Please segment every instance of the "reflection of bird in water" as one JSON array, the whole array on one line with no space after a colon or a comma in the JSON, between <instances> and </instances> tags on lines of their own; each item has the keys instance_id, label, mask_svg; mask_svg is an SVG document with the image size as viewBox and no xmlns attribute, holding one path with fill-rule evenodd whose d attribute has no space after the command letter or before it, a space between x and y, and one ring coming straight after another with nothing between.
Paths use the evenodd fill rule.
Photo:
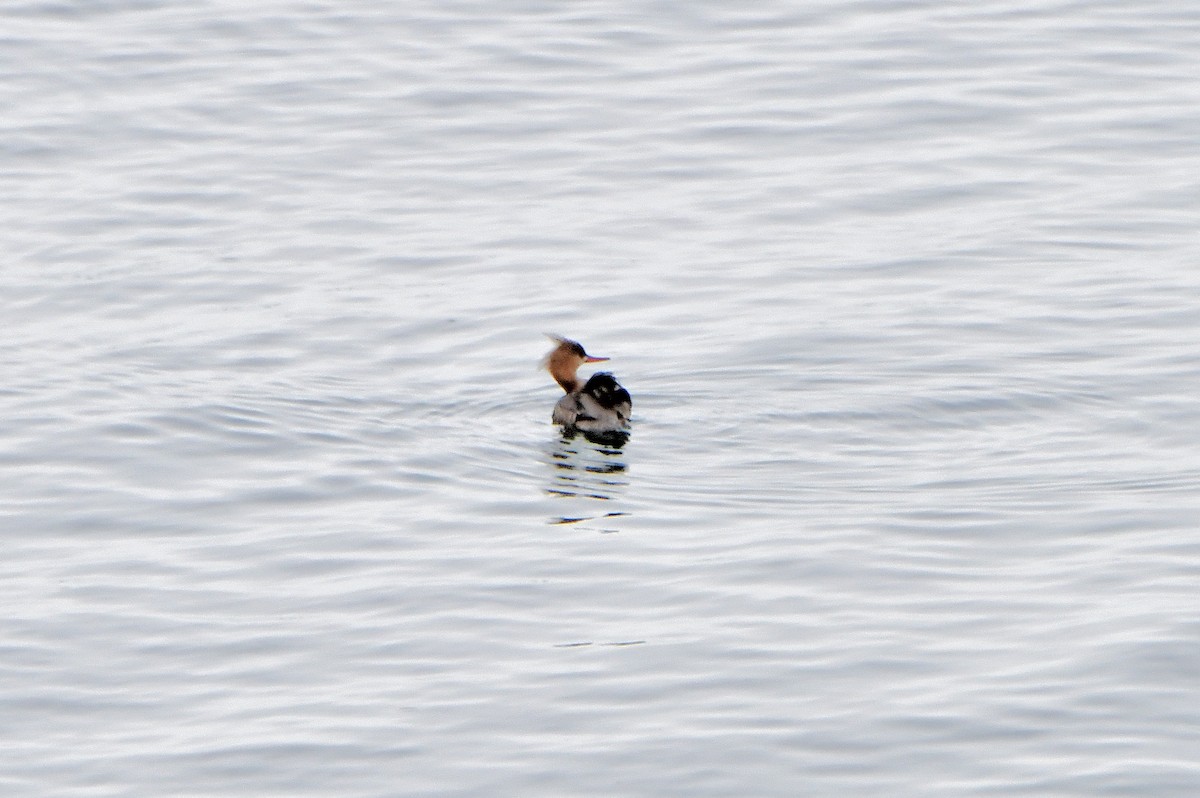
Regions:
<instances>
[{"instance_id":1,"label":"reflection of bird in water","mask_svg":"<svg viewBox=\"0 0 1200 798\"><path fill-rule=\"evenodd\" d=\"M629 514L615 507L628 485L623 452L618 448L593 443L571 434L565 434L547 450L547 462L553 469L546 492L561 501L569 502L570 507L562 506L548 522L556 525L592 522L624 516ZM603 533L609 533L618 531L606 525L595 530Z\"/></svg>"},{"instance_id":2,"label":"reflection of bird in water","mask_svg":"<svg viewBox=\"0 0 1200 798\"><path fill-rule=\"evenodd\" d=\"M589 445L566 433L550 453L550 464L555 468L553 484L547 491L554 495L609 500L629 483L624 478L626 465L618 448Z\"/></svg>"},{"instance_id":3,"label":"reflection of bird in water","mask_svg":"<svg viewBox=\"0 0 1200 798\"><path fill-rule=\"evenodd\" d=\"M605 361L609 358L589 356L579 343L556 335L547 335L559 345L546 356L544 365L566 393L555 406L551 421L562 426L566 433L580 432L595 442L619 447L627 441L632 402L629 394L609 372L596 372L582 385L577 376L577 369L584 363Z\"/></svg>"}]
</instances>

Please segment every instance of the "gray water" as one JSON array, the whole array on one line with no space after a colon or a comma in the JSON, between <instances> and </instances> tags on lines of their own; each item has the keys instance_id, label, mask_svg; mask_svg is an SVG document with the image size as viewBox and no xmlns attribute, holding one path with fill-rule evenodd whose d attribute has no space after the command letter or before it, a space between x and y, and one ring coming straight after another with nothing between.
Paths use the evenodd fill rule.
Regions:
<instances>
[{"instance_id":1,"label":"gray water","mask_svg":"<svg viewBox=\"0 0 1200 798\"><path fill-rule=\"evenodd\" d=\"M0 10L0 245L0 541L0 791L9 796L1194 796L1200 794L1200 351L1200 10L1178 2L449 3L28 1ZM570 335L601 356L635 397L632 439L620 450L560 436L548 418L560 391L538 367L545 331Z\"/></svg>"}]
</instances>

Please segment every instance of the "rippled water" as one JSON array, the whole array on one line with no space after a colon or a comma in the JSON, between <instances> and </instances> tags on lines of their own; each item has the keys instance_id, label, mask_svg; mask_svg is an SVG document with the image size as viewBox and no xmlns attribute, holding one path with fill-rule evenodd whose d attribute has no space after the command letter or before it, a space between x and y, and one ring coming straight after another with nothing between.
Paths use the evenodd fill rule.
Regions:
<instances>
[{"instance_id":1,"label":"rippled water","mask_svg":"<svg viewBox=\"0 0 1200 798\"><path fill-rule=\"evenodd\" d=\"M9 2L1 36L1 339L0 784L5 795L1195 796L1200 793L1200 410L1200 268L1200 13L1180 3L581 3ZM634 394L634 435L620 450L560 436L548 419L559 390L538 367L549 330L581 339Z\"/></svg>"}]
</instances>

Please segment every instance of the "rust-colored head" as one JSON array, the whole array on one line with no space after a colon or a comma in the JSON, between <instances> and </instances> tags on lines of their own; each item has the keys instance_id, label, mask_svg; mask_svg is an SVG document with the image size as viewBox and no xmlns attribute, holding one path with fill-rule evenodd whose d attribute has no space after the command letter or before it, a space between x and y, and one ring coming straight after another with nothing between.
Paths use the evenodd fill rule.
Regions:
<instances>
[{"instance_id":1,"label":"rust-colored head","mask_svg":"<svg viewBox=\"0 0 1200 798\"><path fill-rule=\"evenodd\" d=\"M568 393L575 391L579 386L576 374L579 367L584 363L605 361L610 358L590 356L578 342L553 334L546 335L558 344L545 358L544 365L557 382Z\"/></svg>"}]
</instances>

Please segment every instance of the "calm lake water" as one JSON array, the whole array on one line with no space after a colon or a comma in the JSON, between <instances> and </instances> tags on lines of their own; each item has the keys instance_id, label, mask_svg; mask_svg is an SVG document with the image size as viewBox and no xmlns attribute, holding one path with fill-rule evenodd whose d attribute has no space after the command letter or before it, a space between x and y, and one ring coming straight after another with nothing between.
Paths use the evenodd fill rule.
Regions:
<instances>
[{"instance_id":1,"label":"calm lake water","mask_svg":"<svg viewBox=\"0 0 1200 798\"><path fill-rule=\"evenodd\" d=\"M6 3L0 40L0 245L0 531L0 791L9 796L1198 796L1200 779L1200 11L1184 2L1015 2L511 3L34 1ZM601 356L635 397L633 438L620 450L560 436L548 419L560 391L539 367L546 331L570 335Z\"/></svg>"}]
</instances>

